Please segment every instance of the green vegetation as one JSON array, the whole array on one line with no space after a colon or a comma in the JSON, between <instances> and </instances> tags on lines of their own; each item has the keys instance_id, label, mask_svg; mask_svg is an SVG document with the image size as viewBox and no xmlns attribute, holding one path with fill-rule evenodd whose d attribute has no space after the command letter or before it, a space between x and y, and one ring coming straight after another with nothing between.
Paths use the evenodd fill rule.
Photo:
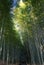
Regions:
<instances>
[{"instance_id":1,"label":"green vegetation","mask_svg":"<svg viewBox=\"0 0 44 65\"><path fill-rule=\"evenodd\" d=\"M5 60L6 61L7 61L8 64L9 62L12 63L20 62L33 63L34 64L35 63L39 63L41 65L42 62L43 64L44 59L43 58L44 44L44 0L40 1L42 0L19 0L21 1L18 0L15 8L12 9L12 12L11 10L13 2L13 0L4 0L6 1L2 0L0 2L0 59L3 60L3 64ZM10 13L13 12L13 14ZM42 45L42 50L41 48ZM41 53L42 51L42 55Z\"/></svg>"}]
</instances>

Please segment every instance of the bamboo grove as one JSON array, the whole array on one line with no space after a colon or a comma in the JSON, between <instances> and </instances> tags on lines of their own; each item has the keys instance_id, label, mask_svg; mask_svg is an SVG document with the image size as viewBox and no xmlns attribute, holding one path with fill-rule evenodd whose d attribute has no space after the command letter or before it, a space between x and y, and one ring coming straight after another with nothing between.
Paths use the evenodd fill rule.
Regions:
<instances>
[{"instance_id":1,"label":"bamboo grove","mask_svg":"<svg viewBox=\"0 0 44 65\"><path fill-rule=\"evenodd\" d=\"M14 0L0 0L0 61L1 59L3 63L6 62L7 62L7 64L8 65L8 63L12 63L12 64L18 62L16 63L21 62L30 63L33 64L31 63L35 64L39 63L40 65L44 63L44 0L17 0L17 2L15 6L12 6L14 2Z\"/></svg>"}]
</instances>

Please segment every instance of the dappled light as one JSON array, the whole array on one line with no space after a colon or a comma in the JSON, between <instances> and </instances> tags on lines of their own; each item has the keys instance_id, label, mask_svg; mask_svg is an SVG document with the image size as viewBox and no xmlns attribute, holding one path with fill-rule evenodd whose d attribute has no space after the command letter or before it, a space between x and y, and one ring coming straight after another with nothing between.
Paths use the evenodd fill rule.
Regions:
<instances>
[{"instance_id":1,"label":"dappled light","mask_svg":"<svg viewBox=\"0 0 44 65\"><path fill-rule=\"evenodd\" d=\"M21 8L25 8L26 6L26 4L22 1L24 0L20 0L19 5Z\"/></svg>"},{"instance_id":2,"label":"dappled light","mask_svg":"<svg viewBox=\"0 0 44 65\"><path fill-rule=\"evenodd\" d=\"M3 0L5 1L1 0L0 1L0 65L44 65L44 0Z\"/></svg>"}]
</instances>

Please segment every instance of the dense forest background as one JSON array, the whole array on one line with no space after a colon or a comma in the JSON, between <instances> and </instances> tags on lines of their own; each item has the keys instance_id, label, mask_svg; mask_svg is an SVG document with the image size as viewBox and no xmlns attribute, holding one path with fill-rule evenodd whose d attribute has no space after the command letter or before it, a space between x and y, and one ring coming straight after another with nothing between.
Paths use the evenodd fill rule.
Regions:
<instances>
[{"instance_id":1,"label":"dense forest background","mask_svg":"<svg viewBox=\"0 0 44 65\"><path fill-rule=\"evenodd\" d=\"M44 65L44 0L15 0L17 1L13 0L0 0L0 64L2 60L3 65L6 61L7 63L7 65L10 63L15 64L15 63L19 63L20 61L20 63L33 64L38 64L39 62L39 65L43 64ZM14 3L15 1L15 5Z\"/></svg>"}]
</instances>

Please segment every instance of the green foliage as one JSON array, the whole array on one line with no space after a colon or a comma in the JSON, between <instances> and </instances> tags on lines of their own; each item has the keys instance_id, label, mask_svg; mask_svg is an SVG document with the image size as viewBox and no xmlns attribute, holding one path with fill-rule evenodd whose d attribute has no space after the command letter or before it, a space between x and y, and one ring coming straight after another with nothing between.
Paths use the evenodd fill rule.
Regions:
<instances>
[{"instance_id":1,"label":"green foliage","mask_svg":"<svg viewBox=\"0 0 44 65\"><path fill-rule=\"evenodd\" d=\"M40 40L44 38L44 33L43 35L44 31L44 0L40 1L42 0L25 0L19 4L19 2L17 2L17 5L15 9L13 9L13 13L12 17L11 14L10 14L13 1L14 0L4 0L6 1L2 0L0 2L0 36L1 36L0 40L1 44L0 42L0 47L2 47L1 55L1 59L3 59L3 55L6 55L4 56L6 61L7 57L7 53L9 53L9 58L11 62L12 62L11 58L12 60L14 56L14 60L16 60L16 62L20 60L22 61L22 57L24 56L25 57L23 59L27 62L31 61L29 62L31 62L32 52L34 56L33 56L35 60L35 62L37 61L38 63L39 61L36 60L39 60L40 59L37 59L39 54L40 50L40 46L38 49L38 45L44 42L40 42L42 41ZM23 40L23 45L22 43ZM37 48L36 46L37 43ZM38 51L36 50L39 49ZM2 53L5 52L4 54ZM31 56L30 54L31 51ZM36 57L37 55L37 58Z\"/></svg>"}]
</instances>

